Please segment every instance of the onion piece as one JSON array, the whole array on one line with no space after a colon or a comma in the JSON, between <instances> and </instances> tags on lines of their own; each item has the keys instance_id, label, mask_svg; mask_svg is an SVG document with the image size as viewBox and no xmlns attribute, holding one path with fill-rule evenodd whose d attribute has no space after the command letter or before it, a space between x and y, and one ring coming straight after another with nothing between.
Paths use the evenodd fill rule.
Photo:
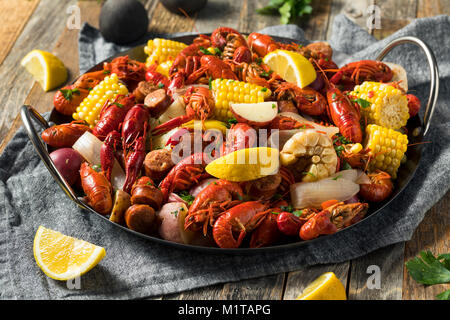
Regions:
<instances>
[{"instance_id":1,"label":"onion piece","mask_svg":"<svg viewBox=\"0 0 450 320\"><path fill-rule=\"evenodd\" d=\"M331 179L335 180L346 179L358 184L366 184L371 183L369 178L362 170L358 169L346 169L348 170L343 170L336 173L326 178L327 179Z\"/></svg>"},{"instance_id":2,"label":"onion piece","mask_svg":"<svg viewBox=\"0 0 450 320\"><path fill-rule=\"evenodd\" d=\"M190 189L189 194L195 197L197 197L198 194L210 184L213 182L217 181L219 179L213 178L208 178L201 181L196 185Z\"/></svg>"},{"instance_id":3,"label":"onion piece","mask_svg":"<svg viewBox=\"0 0 450 320\"><path fill-rule=\"evenodd\" d=\"M178 97L177 99L174 99L174 101L167 109L158 119L154 124L159 125L179 116L182 116L186 114L185 105L184 101L182 97Z\"/></svg>"},{"instance_id":4,"label":"onion piece","mask_svg":"<svg viewBox=\"0 0 450 320\"><path fill-rule=\"evenodd\" d=\"M291 185L290 192L293 206L298 209L301 209L309 207L320 208L322 203L328 200L335 199L339 201L344 201L349 199L353 196L358 193L360 189L359 185L350 180L344 179L340 179L334 180L326 178L315 182L302 182Z\"/></svg>"},{"instance_id":5,"label":"onion piece","mask_svg":"<svg viewBox=\"0 0 450 320\"><path fill-rule=\"evenodd\" d=\"M330 138L331 139L335 134L339 133L339 129L337 127L333 126L323 126L312 121L310 121L298 114L290 112L283 112L278 114L280 115L278 116L284 116L289 117L299 122L311 125L316 129L320 131L326 132L326 133Z\"/></svg>"},{"instance_id":6,"label":"onion piece","mask_svg":"<svg viewBox=\"0 0 450 320\"><path fill-rule=\"evenodd\" d=\"M102 146L103 142L90 132L86 131L75 143L72 148L79 152L83 158L91 164L96 165L101 165L100 154L100 150ZM114 189L118 190L122 189L126 179L126 176L117 159L114 159L114 163L112 172L111 177L111 182Z\"/></svg>"}]
</instances>

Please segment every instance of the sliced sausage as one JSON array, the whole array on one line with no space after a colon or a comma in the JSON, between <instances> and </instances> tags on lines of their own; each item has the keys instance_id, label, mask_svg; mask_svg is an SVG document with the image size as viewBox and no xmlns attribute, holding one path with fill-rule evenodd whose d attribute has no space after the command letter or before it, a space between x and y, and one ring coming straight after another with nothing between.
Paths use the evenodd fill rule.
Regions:
<instances>
[{"instance_id":1,"label":"sliced sausage","mask_svg":"<svg viewBox=\"0 0 450 320\"><path fill-rule=\"evenodd\" d=\"M136 204L129 207L125 213L125 222L128 228L135 231L146 234L150 234L153 230L155 225L156 215L155 210L151 207L147 205L141 204Z\"/></svg>"},{"instance_id":2,"label":"sliced sausage","mask_svg":"<svg viewBox=\"0 0 450 320\"><path fill-rule=\"evenodd\" d=\"M153 180L158 182L161 181L174 165L172 158L172 151L165 149L160 149L158 150L154 150L148 153L145 158L144 162L144 166L145 174Z\"/></svg>"},{"instance_id":3,"label":"sliced sausage","mask_svg":"<svg viewBox=\"0 0 450 320\"><path fill-rule=\"evenodd\" d=\"M152 92L159 89L158 88L158 87L152 83L151 82L141 81L136 88L133 93L138 103L143 103L146 96Z\"/></svg>"},{"instance_id":4,"label":"sliced sausage","mask_svg":"<svg viewBox=\"0 0 450 320\"><path fill-rule=\"evenodd\" d=\"M144 104L149 108L150 114L152 117L157 118L163 113L164 113L169 106L171 101L171 99L164 89L157 89L157 90L150 92L152 93L147 94L144 100Z\"/></svg>"},{"instance_id":5,"label":"sliced sausage","mask_svg":"<svg viewBox=\"0 0 450 320\"><path fill-rule=\"evenodd\" d=\"M156 186L152 185L142 185L138 184L138 185L133 186L131 200L131 204L145 204L151 206L153 209L158 210L160 209L163 201L163 196L162 191L157 188Z\"/></svg>"}]
</instances>

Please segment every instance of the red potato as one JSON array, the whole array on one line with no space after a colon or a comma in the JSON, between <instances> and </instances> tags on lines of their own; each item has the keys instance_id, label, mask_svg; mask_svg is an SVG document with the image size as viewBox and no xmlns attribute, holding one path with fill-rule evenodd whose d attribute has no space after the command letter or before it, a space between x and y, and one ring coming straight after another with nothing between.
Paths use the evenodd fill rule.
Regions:
<instances>
[{"instance_id":1,"label":"red potato","mask_svg":"<svg viewBox=\"0 0 450 320\"><path fill-rule=\"evenodd\" d=\"M284 234L289 236L293 236L298 235L301 227L304 223L305 222L301 220L296 216L292 213L284 211L280 213L279 213L277 217L277 221L278 229Z\"/></svg>"},{"instance_id":2,"label":"red potato","mask_svg":"<svg viewBox=\"0 0 450 320\"><path fill-rule=\"evenodd\" d=\"M266 101L268 102L252 103L248 103L230 104L230 109L237 121L241 123L245 123L255 127L263 127L268 125L276 116L278 112L277 101Z\"/></svg>"},{"instance_id":3,"label":"red potato","mask_svg":"<svg viewBox=\"0 0 450 320\"><path fill-rule=\"evenodd\" d=\"M64 177L68 184L72 186L79 178L79 172L81 165L84 160L82 156L75 150L71 148L62 148L54 151L50 153L50 157L55 165L60 174Z\"/></svg>"},{"instance_id":4,"label":"red potato","mask_svg":"<svg viewBox=\"0 0 450 320\"><path fill-rule=\"evenodd\" d=\"M181 243L186 243L190 238L186 236L184 228L184 217L188 210L185 204L180 202L171 202L165 204L157 214L161 222L158 230L161 237L166 240Z\"/></svg>"}]
</instances>

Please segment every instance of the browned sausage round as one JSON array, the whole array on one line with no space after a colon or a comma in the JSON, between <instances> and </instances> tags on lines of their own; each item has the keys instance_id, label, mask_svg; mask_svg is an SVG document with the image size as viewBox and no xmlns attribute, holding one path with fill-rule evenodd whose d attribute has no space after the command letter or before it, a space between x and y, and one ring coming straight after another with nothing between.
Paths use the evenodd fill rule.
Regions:
<instances>
[{"instance_id":1,"label":"browned sausage round","mask_svg":"<svg viewBox=\"0 0 450 320\"><path fill-rule=\"evenodd\" d=\"M158 87L153 84L154 83L143 81L141 81L133 92L133 94L135 97L137 102L139 103L143 103L146 96L152 92L158 89Z\"/></svg>"},{"instance_id":2,"label":"browned sausage round","mask_svg":"<svg viewBox=\"0 0 450 320\"><path fill-rule=\"evenodd\" d=\"M255 199L263 200L267 200L271 198L275 194L277 190L280 185L282 179L280 174L278 173L276 174L267 176L251 181L246 184L245 188L250 196Z\"/></svg>"},{"instance_id":3,"label":"browned sausage round","mask_svg":"<svg viewBox=\"0 0 450 320\"><path fill-rule=\"evenodd\" d=\"M153 91L146 96L144 100L144 104L149 108L150 114L152 117L156 118L160 116L169 107L171 100L171 99L164 89L158 89L154 91Z\"/></svg>"},{"instance_id":4,"label":"browned sausage round","mask_svg":"<svg viewBox=\"0 0 450 320\"><path fill-rule=\"evenodd\" d=\"M159 210L162 204L163 200L163 196L162 191L157 188L152 180L146 176L142 176L136 183L132 188L131 193L131 204L146 204L150 206L155 210Z\"/></svg>"},{"instance_id":5,"label":"browned sausage round","mask_svg":"<svg viewBox=\"0 0 450 320\"><path fill-rule=\"evenodd\" d=\"M172 151L165 149L160 149L158 150L154 150L148 153L145 158L144 162L144 166L145 174L153 180L157 182L161 181L174 165L172 158Z\"/></svg>"},{"instance_id":6,"label":"browned sausage round","mask_svg":"<svg viewBox=\"0 0 450 320\"><path fill-rule=\"evenodd\" d=\"M283 112L291 112L297 114L299 113L297 109L292 101L284 100L280 100L282 101L278 101L278 109L280 113Z\"/></svg>"},{"instance_id":7,"label":"browned sausage round","mask_svg":"<svg viewBox=\"0 0 450 320\"><path fill-rule=\"evenodd\" d=\"M147 205L141 204L133 205L127 209L124 216L126 225L130 229L138 232L147 234L151 233L154 228L155 218L156 218L156 214L153 208Z\"/></svg>"}]
</instances>

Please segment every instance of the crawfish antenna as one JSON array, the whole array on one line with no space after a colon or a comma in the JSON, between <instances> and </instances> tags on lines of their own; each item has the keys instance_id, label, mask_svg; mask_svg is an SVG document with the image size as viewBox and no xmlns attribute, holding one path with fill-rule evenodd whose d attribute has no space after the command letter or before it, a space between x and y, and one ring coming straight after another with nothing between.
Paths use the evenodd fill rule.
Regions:
<instances>
[{"instance_id":1,"label":"crawfish antenna","mask_svg":"<svg viewBox=\"0 0 450 320\"><path fill-rule=\"evenodd\" d=\"M192 22L192 25L195 32L200 33L196 26L195 27L195 23L194 19L191 18L183 8L179 7L178 8L178 9L186 18Z\"/></svg>"}]
</instances>

